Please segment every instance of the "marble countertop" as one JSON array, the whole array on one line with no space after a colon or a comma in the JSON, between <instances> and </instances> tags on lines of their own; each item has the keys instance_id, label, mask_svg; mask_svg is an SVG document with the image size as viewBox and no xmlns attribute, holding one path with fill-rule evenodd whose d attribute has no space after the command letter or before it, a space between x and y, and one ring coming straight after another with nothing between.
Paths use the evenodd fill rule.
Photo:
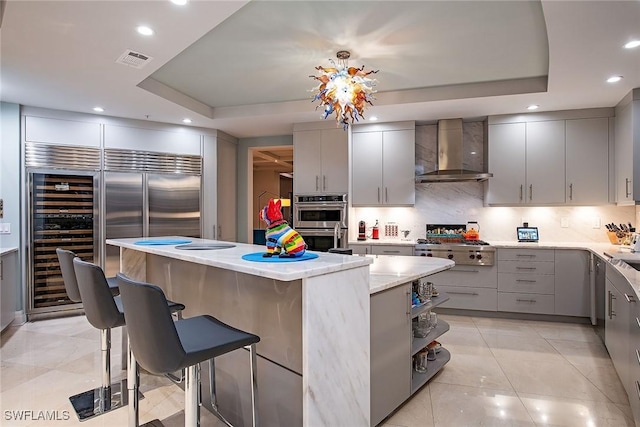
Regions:
<instances>
[{"instance_id":1,"label":"marble countertop","mask_svg":"<svg viewBox=\"0 0 640 427\"><path fill-rule=\"evenodd\" d=\"M19 249L16 247L0 247L0 256L17 251Z\"/></svg>"},{"instance_id":2,"label":"marble countertop","mask_svg":"<svg viewBox=\"0 0 640 427\"><path fill-rule=\"evenodd\" d=\"M383 255L362 255L357 257L372 259L373 263L370 267L370 293L373 294L417 279L449 269L455 265L453 261L446 259L437 258Z\"/></svg>"},{"instance_id":3,"label":"marble countertop","mask_svg":"<svg viewBox=\"0 0 640 427\"><path fill-rule=\"evenodd\" d=\"M291 281L364 266L374 263L372 259L364 257L316 252L319 256L315 259L295 262L279 263L254 262L244 260L240 257L246 254L258 252L265 253L265 246L231 242L224 242L212 240L174 236L165 236L153 238L140 238L106 239L107 244L186 261L283 281ZM136 245L135 241L173 239L184 239L189 240L193 243L230 243L236 246L232 248L213 250L184 250L176 249L175 245Z\"/></svg>"}]
</instances>

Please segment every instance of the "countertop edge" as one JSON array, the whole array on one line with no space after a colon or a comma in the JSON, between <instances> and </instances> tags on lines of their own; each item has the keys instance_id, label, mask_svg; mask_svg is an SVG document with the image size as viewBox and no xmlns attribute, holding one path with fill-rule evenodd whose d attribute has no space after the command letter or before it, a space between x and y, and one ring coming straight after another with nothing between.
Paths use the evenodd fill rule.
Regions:
<instances>
[{"instance_id":1,"label":"countertop edge","mask_svg":"<svg viewBox=\"0 0 640 427\"><path fill-rule=\"evenodd\" d=\"M18 247L0 247L0 256L1 256L18 251Z\"/></svg>"}]
</instances>

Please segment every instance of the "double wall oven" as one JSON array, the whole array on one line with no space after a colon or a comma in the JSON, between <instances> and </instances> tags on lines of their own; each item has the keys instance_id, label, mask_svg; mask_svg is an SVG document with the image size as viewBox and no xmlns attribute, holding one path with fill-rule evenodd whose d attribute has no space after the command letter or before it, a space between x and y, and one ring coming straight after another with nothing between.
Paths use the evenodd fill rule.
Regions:
<instances>
[{"instance_id":1,"label":"double wall oven","mask_svg":"<svg viewBox=\"0 0 640 427\"><path fill-rule=\"evenodd\" d=\"M325 252L332 248L346 248L348 237L348 206L346 194L332 195L298 195L294 197L293 210L293 226L304 239L309 250Z\"/></svg>"}]
</instances>

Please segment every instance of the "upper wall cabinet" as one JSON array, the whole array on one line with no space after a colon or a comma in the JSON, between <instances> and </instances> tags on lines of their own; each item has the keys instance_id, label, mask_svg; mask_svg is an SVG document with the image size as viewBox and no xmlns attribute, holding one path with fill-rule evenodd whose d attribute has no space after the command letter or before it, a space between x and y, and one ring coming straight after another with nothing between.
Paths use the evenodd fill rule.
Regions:
<instances>
[{"instance_id":1,"label":"upper wall cabinet","mask_svg":"<svg viewBox=\"0 0 640 427\"><path fill-rule=\"evenodd\" d=\"M328 129L294 130L293 142L294 146L294 193L298 195L307 194L319 194L324 193L343 194L348 192L348 132L338 128Z\"/></svg>"},{"instance_id":2,"label":"upper wall cabinet","mask_svg":"<svg viewBox=\"0 0 640 427\"><path fill-rule=\"evenodd\" d=\"M357 126L352 128L352 185L351 200L353 206L413 206L415 202L415 122L401 122L395 123Z\"/></svg>"},{"instance_id":3,"label":"upper wall cabinet","mask_svg":"<svg viewBox=\"0 0 640 427\"><path fill-rule=\"evenodd\" d=\"M99 148L101 139L101 128L99 123L95 122L85 122L73 120L40 117L28 116L24 116L25 136L24 140L27 142L50 143L71 146L82 146Z\"/></svg>"},{"instance_id":4,"label":"upper wall cabinet","mask_svg":"<svg viewBox=\"0 0 640 427\"><path fill-rule=\"evenodd\" d=\"M634 181L638 182L640 178L640 137L640 88L635 88L615 107L615 192L616 196L615 201L620 205L633 205L640 200L640 186L634 186Z\"/></svg>"},{"instance_id":5,"label":"upper wall cabinet","mask_svg":"<svg viewBox=\"0 0 640 427\"><path fill-rule=\"evenodd\" d=\"M596 118L497 123L489 124L489 172L494 173L487 183L486 205L595 205L608 203L609 149L609 121L605 116Z\"/></svg>"},{"instance_id":6,"label":"upper wall cabinet","mask_svg":"<svg viewBox=\"0 0 640 427\"><path fill-rule=\"evenodd\" d=\"M589 119L566 120L566 179L567 203L579 205L595 205L607 203L609 198L608 178L609 148L609 118L595 118Z\"/></svg>"}]
</instances>

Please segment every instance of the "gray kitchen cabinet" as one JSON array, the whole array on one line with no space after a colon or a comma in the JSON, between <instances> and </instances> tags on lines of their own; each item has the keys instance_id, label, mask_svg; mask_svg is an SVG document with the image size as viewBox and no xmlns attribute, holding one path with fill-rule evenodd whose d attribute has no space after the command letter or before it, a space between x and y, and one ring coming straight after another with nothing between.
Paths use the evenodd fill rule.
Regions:
<instances>
[{"instance_id":1,"label":"gray kitchen cabinet","mask_svg":"<svg viewBox=\"0 0 640 427\"><path fill-rule=\"evenodd\" d=\"M488 156L489 170L494 176L488 181L486 203L491 205L548 204L559 204L565 202L565 124L563 120L523 123L502 123L489 125L489 151Z\"/></svg>"},{"instance_id":2,"label":"gray kitchen cabinet","mask_svg":"<svg viewBox=\"0 0 640 427\"><path fill-rule=\"evenodd\" d=\"M616 197L615 201L619 204L634 204L635 199L633 186L634 170L634 108L636 112L640 106L640 100L631 100L629 102L616 108L615 129L615 163Z\"/></svg>"},{"instance_id":3,"label":"gray kitchen cabinet","mask_svg":"<svg viewBox=\"0 0 640 427\"><path fill-rule=\"evenodd\" d=\"M413 256L413 245L371 245L370 251L369 253L376 255L394 255Z\"/></svg>"},{"instance_id":4,"label":"gray kitchen cabinet","mask_svg":"<svg viewBox=\"0 0 640 427\"><path fill-rule=\"evenodd\" d=\"M624 276L614 268L607 267L606 272L606 287L605 336L605 343L612 361L620 379L630 397L633 396L631 392L629 371L631 366L630 361L630 331L632 307L635 303L634 292L630 285Z\"/></svg>"},{"instance_id":5,"label":"gray kitchen cabinet","mask_svg":"<svg viewBox=\"0 0 640 427\"><path fill-rule=\"evenodd\" d=\"M15 318L17 283L18 260L17 251L11 251L3 254L0 258L0 321L1 325L0 330L4 330Z\"/></svg>"},{"instance_id":6,"label":"gray kitchen cabinet","mask_svg":"<svg viewBox=\"0 0 640 427\"><path fill-rule=\"evenodd\" d=\"M340 128L330 128L328 129L294 130L293 140L294 150L294 193L298 195L315 194L344 194L348 192L348 133Z\"/></svg>"},{"instance_id":7,"label":"gray kitchen cabinet","mask_svg":"<svg viewBox=\"0 0 640 427\"><path fill-rule=\"evenodd\" d=\"M371 319L370 331L371 335L371 422L375 426L410 396L411 386L411 319L410 315L411 307L411 283L403 285L372 295L370 303Z\"/></svg>"},{"instance_id":8,"label":"gray kitchen cabinet","mask_svg":"<svg viewBox=\"0 0 640 427\"><path fill-rule=\"evenodd\" d=\"M349 248L352 249L354 255L363 255L370 254L371 252L371 247L370 245L362 244L349 244Z\"/></svg>"},{"instance_id":9,"label":"gray kitchen cabinet","mask_svg":"<svg viewBox=\"0 0 640 427\"><path fill-rule=\"evenodd\" d=\"M609 119L605 117L599 118L566 120L566 204L589 205L605 204L609 202Z\"/></svg>"},{"instance_id":10,"label":"gray kitchen cabinet","mask_svg":"<svg viewBox=\"0 0 640 427\"><path fill-rule=\"evenodd\" d=\"M449 270L438 273L429 277L429 281L433 282L438 290L445 293L450 296L449 300L440 306L444 308L490 311L497 311L497 266L475 266L457 265Z\"/></svg>"},{"instance_id":11,"label":"gray kitchen cabinet","mask_svg":"<svg viewBox=\"0 0 640 427\"><path fill-rule=\"evenodd\" d=\"M628 391L629 400L635 420L638 420L637 425L640 420L640 306L635 303L630 312L630 335L629 344L630 348L629 363L629 379L630 383Z\"/></svg>"},{"instance_id":12,"label":"gray kitchen cabinet","mask_svg":"<svg viewBox=\"0 0 640 427\"><path fill-rule=\"evenodd\" d=\"M379 125L363 125L352 128L352 182L351 201L353 206L413 206L415 202L415 122L404 122Z\"/></svg>"},{"instance_id":13,"label":"gray kitchen cabinet","mask_svg":"<svg viewBox=\"0 0 640 427\"><path fill-rule=\"evenodd\" d=\"M554 286L555 278L554 249L497 249L498 267L498 311L509 312L518 312L540 314L554 314Z\"/></svg>"},{"instance_id":14,"label":"gray kitchen cabinet","mask_svg":"<svg viewBox=\"0 0 640 427\"><path fill-rule=\"evenodd\" d=\"M555 314L560 315L586 317L590 317L590 281L589 252L580 250L555 250Z\"/></svg>"},{"instance_id":15,"label":"gray kitchen cabinet","mask_svg":"<svg viewBox=\"0 0 640 427\"><path fill-rule=\"evenodd\" d=\"M447 349L441 348L434 360L428 361L426 373L419 373L413 370L412 358L434 340L449 330L449 324L442 319L438 319L437 326L422 338L413 337L412 320L447 301L450 297L441 291L439 296L420 306L412 307L411 301L412 283L408 283L371 295L370 304L371 321L370 325L371 347L371 425L377 425L423 386L449 362L451 355Z\"/></svg>"}]
</instances>

